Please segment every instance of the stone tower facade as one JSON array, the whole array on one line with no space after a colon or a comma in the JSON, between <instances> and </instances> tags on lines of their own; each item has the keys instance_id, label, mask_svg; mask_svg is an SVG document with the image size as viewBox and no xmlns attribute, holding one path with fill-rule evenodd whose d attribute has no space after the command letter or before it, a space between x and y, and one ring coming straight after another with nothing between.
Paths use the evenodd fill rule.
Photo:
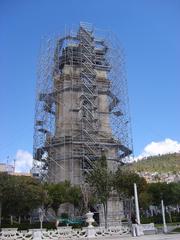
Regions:
<instances>
[{"instance_id":1,"label":"stone tower facade","mask_svg":"<svg viewBox=\"0 0 180 240\"><path fill-rule=\"evenodd\" d=\"M91 30L80 26L79 31L75 37L69 36L59 40L55 53L54 86L54 92L56 93L55 126L55 134L51 140L53 147L49 149L49 153L50 159L48 168L50 181L57 182L68 180L75 184L81 184L86 173L93 168L94 162L100 158L103 152L106 155L109 169L113 171L117 169L119 158L119 149L123 147L120 141L115 140L110 123L110 115L120 100L110 92L111 83L107 76L110 70L110 66L106 58L106 53L108 49L103 40L96 40ZM62 48L64 41L67 44Z\"/></svg>"},{"instance_id":2,"label":"stone tower facade","mask_svg":"<svg viewBox=\"0 0 180 240\"><path fill-rule=\"evenodd\" d=\"M38 100L36 115L34 146L34 153L35 163L41 162L35 166L40 169L40 174L50 182L58 183L67 180L75 185L79 185L83 184L86 174L92 170L95 163L104 153L107 159L108 169L115 171L123 158L131 154L131 150L124 140L116 134L116 127L123 123L126 127L128 122L125 117L126 114L122 106L121 96L119 97L118 89L112 90L112 80L110 77L112 67L115 62L110 61L108 54L110 50L108 45L105 39L96 38L92 27L82 24L75 33L70 32L62 38L57 38L53 52L53 58L49 65L42 69L43 73L40 79L40 85L37 96ZM122 212L122 206L119 202L117 195L113 193L109 203L109 219L119 222L119 213ZM101 213L99 218L103 219Z\"/></svg>"}]
</instances>

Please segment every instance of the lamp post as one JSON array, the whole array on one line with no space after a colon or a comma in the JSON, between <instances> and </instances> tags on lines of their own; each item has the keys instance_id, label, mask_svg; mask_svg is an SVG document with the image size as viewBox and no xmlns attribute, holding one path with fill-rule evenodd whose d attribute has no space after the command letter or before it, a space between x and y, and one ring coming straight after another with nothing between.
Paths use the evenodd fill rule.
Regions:
<instances>
[{"instance_id":1,"label":"lamp post","mask_svg":"<svg viewBox=\"0 0 180 240\"><path fill-rule=\"evenodd\" d=\"M139 205L138 201L137 186L135 182L134 184L134 190L135 204L136 214L136 218L137 224L140 224L140 220Z\"/></svg>"},{"instance_id":2,"label":"lamp post","mask_svg":"<svg viewBox=\"0 0 180 240\"><path fill-rule=\"evenodd\" d=\"M138 201L137 186L135 182L134 184L134 196L135 202L136 218L136 224L134 224L132 225L133 229L132 230L133 236L139 236L144 235L143 229L141 223L140 225L140 220L139 205Z\"/></svg>"},{"instance_id":3,"label":"lamp post","mask_svg":"<svg viewBox=\"0 0 180 240\"><path fill-rule=\"evenodd\" d=\"M162 199L161 202L162 213L163 223L163 232L166 233L167 233L167 228L165 216L165 212L164 203Z\"/></svg>"}]
</instances>

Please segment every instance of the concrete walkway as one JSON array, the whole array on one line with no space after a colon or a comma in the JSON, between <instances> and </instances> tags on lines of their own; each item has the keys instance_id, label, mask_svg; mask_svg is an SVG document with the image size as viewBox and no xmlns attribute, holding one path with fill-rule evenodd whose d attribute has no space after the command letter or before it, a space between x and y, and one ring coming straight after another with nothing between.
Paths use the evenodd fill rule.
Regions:
<instances>
[{"instance_id":1,"label":"concrete walkway","mask_svg":"<svg viewBox=\"0 0 180 240\"><path fill-rule=\"evenodd\" d=\"M148 235L136 237L132 237L131 235L119 237L120 236L113 237L109 237L103 239L112 240L119 240L117 239L122 240L180 240L180 234L157 234L155 235Z\"/></svg>"}]
</instances>

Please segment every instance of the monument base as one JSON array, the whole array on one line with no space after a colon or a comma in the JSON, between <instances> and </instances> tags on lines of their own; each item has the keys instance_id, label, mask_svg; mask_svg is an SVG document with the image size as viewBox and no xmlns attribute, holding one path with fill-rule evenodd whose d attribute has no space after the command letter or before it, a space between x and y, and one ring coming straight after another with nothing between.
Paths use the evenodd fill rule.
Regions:
<instances>
[{"instance_id":1,"label":"monument base","mask_svg":"<svg viewBox=\"0 0 180 240\"><path fill-rule=\"evenodd\" d=\"M113 192L111 195L111 196L108 201L108 205L107 207L108 211L107 218L107 225L110 226L116 226L121 225L121 221L124 216L123 206L123 202L119 200L119 196L118 198L117 193ZM99 208L99 216L100 226L105 226L105 221L103 205L100 205Z\"/></svg>"}]
</instances>

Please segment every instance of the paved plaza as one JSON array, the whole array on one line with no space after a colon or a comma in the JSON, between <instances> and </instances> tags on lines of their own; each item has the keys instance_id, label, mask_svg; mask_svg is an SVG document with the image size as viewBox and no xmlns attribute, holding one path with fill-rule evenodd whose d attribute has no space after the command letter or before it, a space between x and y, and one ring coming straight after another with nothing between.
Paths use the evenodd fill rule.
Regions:
<instances>
[{"instance_id":1,"label":"paved plaza","mask_svg":"<svg viewBox=\"0 0 180 240\"><path fill-rule=\"evenodd\" d=\"M132 235L120 236L112 237L112 238L110 237L105 239L112 240L137 240L135 239L140 240L180 240L180 233L177 234L164 234L148 235L141 236L135 237L130 236Z\"/></svg>"}]
</instances>

